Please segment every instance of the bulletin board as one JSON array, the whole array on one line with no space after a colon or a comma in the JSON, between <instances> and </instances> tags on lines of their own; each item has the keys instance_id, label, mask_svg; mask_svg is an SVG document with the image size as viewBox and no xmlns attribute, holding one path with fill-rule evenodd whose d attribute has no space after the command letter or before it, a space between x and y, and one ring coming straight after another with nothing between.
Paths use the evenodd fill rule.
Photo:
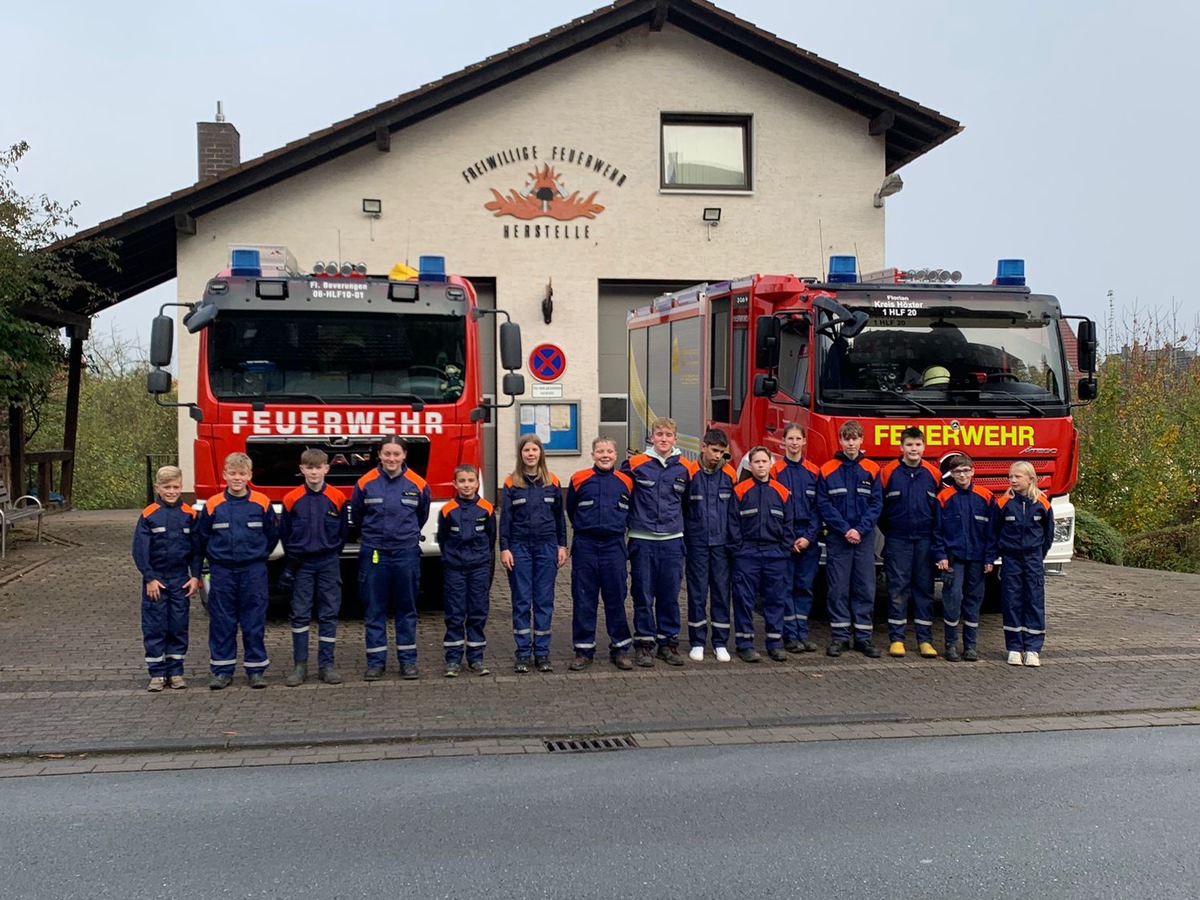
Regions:
<instances>
[{"instance_id":1,"label":"bulletin board","mask_svg":"<svg viewBox=\"0 0 1200 900\"><path fill-rule=\"evenodd\" d=\"M519 435L534 433L541 438L546 455L581 455L579 400L555 400L546 402L530 401L518 402Z\"/></svg>"}]
</instances>

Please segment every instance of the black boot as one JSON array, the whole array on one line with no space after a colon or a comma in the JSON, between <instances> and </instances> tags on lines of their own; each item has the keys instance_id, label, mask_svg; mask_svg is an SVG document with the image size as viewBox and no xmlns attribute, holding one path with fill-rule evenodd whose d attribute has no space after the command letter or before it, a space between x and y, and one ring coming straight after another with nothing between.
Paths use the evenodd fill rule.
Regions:
<instances>
[{"instance_id":1,"label":"black boot","mask_svg":"<svg viewBox=\"0 0 1200 900\"><path fill-rule=\"evenodd\" d=\"M297 662L292 671L285 679L284 684L289 687L299 686L305 682L307 678L307 662Z\"/></svg>"}]
</instances>

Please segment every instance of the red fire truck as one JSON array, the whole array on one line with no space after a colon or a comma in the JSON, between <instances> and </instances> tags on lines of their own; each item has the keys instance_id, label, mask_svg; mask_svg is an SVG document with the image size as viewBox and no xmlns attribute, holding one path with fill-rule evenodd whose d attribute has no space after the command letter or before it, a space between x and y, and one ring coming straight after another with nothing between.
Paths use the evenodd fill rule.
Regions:
<instances>
[{"instance_id":1,"label":"red fire truck","mask_svg":"<svg viewBox=\"0 0 1200 900\"><path fill-rule=\"evenodd\" d=\"M446 274L442 256L422 256L419 272L398 265L391 277L366 275L364 265L319 263L302 276L284 247L262 246L233 248L230 267L209 281L199 304L166 304L152 327L149 390L158 400L170 390L172 323L165 306L185 305L184 326L200 336L196 402L184 403L198 423L192 450L192 473L199 502L220 490L224 457L235 450L248 453L253 465L252 486L277 502L303 481L297 466L305 447L324 449L332 463L327 481L349 493L358 478L378 464L377 446L381 437L398 433L408 440L407 464L428 482L434 503L422 537L423 555L437 555L436 528L439 508L454 495L453 469L461 461L484 468L482 425L496 406L484 400L478 320L488 313L505 318L499 329L501 363L508 371L501 389L511 397L524 392L523 376L511 372L522 364L519 327L501 310L480 310L472 283L459 276Z\"/></svg>"},{"instance_id":2,"label":"red fire truck","mask_svg":"<svg viewBox=\"0 0 1200 900\"><path fill-rule=\"evenodd\" d=\"M1072 558L1075 514L1068 495L1077 477L1079 446L1070 411L1095 397L1096 330L1090 318L1063 315L1056 297L1032 293L1025 284L1023 260L1002 260L991 285L960 285L958 272L888 270L860 279L854 257L832 257L825 281L786 275L757 275L684 289L629 313L629 449L641 451L652 419L666 414L678 421L680 449L694 456L705 428L718 426L729 434L735 468L750 448L761 443L781 456L784 425L796 421L808 431L807 456L820 465L838 449L837 430L847 420L859 420L865 431L863 453L880 464L898 457L900 431L912 424L924 430L928 456L935 463L955 451L967 452L975 462L978 483L997 492L1006 489L1010 463L1023 459L1034 464L1040 488L1052 497L1056 524L1055 542L1046 563L1057 568ZM1073 385L1067 346L1076 342L1078 383ZM1065 320L1078 318L1077 337Z\"/></svg>"}]
</instances>

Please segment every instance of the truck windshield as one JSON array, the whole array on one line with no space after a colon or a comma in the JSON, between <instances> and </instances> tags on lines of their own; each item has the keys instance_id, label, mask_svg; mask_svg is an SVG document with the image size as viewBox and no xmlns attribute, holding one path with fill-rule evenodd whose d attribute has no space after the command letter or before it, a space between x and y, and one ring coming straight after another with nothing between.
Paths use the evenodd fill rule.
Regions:
<instances>
[{"instance_id":1,"label":"truck windshield","mask_svg":"<svg viewBox=\"0 0 1200 900\"><path fill-rule=\"evenodd\" d=\"M288 314L224 310L208 332L209 379L214 394L218 399L339 403L394 401L405 404L418 400L428 403L454 402L462 393L465 374L465 318L412 314L331 313L327 312Z\"/></svg>"},{"instance_id":2,"label":"truck windshield","mask_svg":"<svg viewBox=\"0 0 1200 900\"><path fill-rule=\"evenodd\" d=\"M1022 415L1048 415L1049 407L1064 404L1067 378L1058 319L958 310L918 310L918 315L888 318L873 315L864 329L851 339L823 334L819 341L818 388L821 401L835 406L856 405L871 407L894 404L931 411L971 410L983 414Z\"/></svg>"}]
</instances>

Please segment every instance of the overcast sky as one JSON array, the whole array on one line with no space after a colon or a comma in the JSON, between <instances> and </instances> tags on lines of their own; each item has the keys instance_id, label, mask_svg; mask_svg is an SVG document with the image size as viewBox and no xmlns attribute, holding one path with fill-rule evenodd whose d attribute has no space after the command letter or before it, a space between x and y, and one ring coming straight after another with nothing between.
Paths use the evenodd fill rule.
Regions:
<instances>
[{"instance_id":1,"label":"overcast sky","mask_svg":"<svg viewBox=\"0 0 1200 900\"><path fill-rule=\"evenodd\" d=\"M1165 315L1178 308L1184 330L1195 332L1197 304L1189 289L1194 278L1200 185L1196 170L1198 117L1192 97L1200 83L1200 3L1115 0L1009 0L1005 2L724 0L723 9L963 123L966 131L901 170L905 190L887 201L887 265L961 269L967 281L989 281L998 257L1025 257L1031 287L1059 297L1066 312L1090 314L1105 329L1111 289L1118 321L1139 309ZM198 5L124 0L114 3L45 1L5 5L5 85L0 90L0 144L26 140L32 147L15 180L20 192L79 202L76 221L83 229L195 182L195 122L212 119L218 98L241 134L244 161L593 11L597 0L493 0L281 2L214 0ZM100 315L96 329L145 337L156 304L174 299L173 283Z\"/></svg>"}]
</instances>

